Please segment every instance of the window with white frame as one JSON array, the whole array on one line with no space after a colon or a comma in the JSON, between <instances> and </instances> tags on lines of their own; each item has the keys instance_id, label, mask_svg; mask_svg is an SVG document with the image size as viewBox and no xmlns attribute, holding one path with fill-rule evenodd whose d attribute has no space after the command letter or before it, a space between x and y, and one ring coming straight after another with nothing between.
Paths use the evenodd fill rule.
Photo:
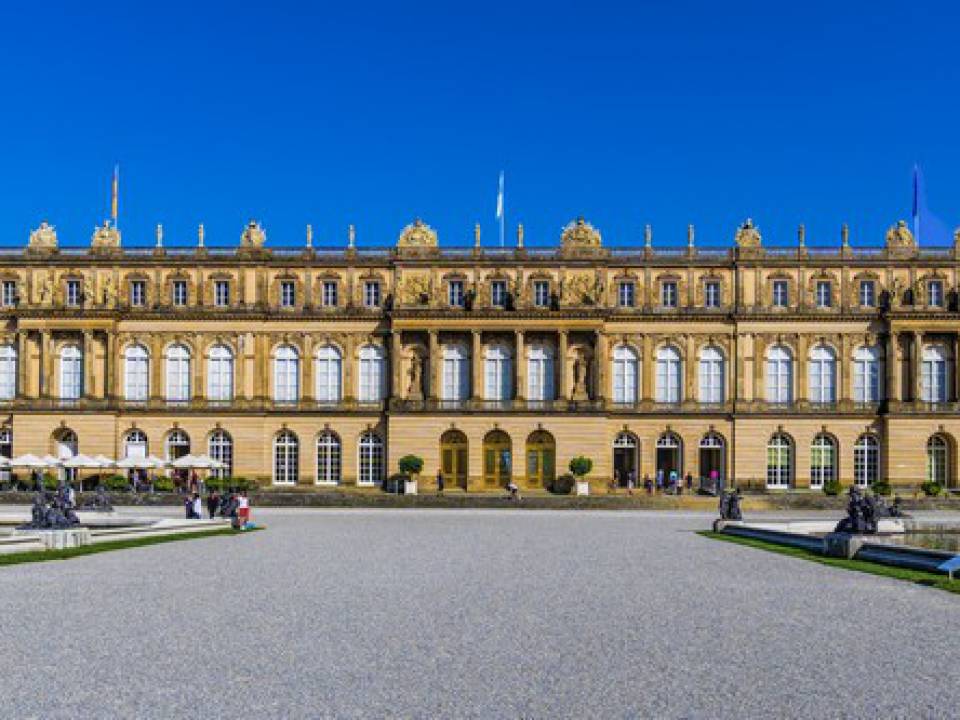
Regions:
<instances>
[{"instance_id":1,"label":"window with white frame","mask_svg":"<svg viewBox=\"0 0 960 720\"><path fill-rule=\"evenodd\" d=\"M341 396L342 359L339 350L331 345L324 345L318 349L316 354L315 377L315 394L317 402L331 404L340 402Z\"/></svg>"},{"instance_id":2,"label":"window with white frame","mask_svg":"<svg viewBox=\"0 0 960 720\"><path fill-rule=\"evenodd\" d=\"M66 282L66 286L65 299L66 305L75 307L81 305L83 300L82 288L81 281L77 279L68 279Z\"/></svg>"},{"instance_id":3,"label":"window with white frame","mask_svg":"<svg viewBox=\"0 0 960 720\"><path fill-rule=\"evenodd\" d=\"M448 302L451 307L463 308L465 304L464 281L455 279L448 282Z\"/></svg>"},{"instance_id":4,"label":"window with white frame","mask_svg":"<svg viewBox=\"0 0 960 720\"><path fill-rule=\"evenodd\" d=\"M363 403L377 403L383 401L384 391L384 354L380 347L373 345L366 345L360 349L359 358L359 385L358 400Z\"/></svg>"},{"instance_id":5,"label":"window with white frame","mask_svg":"<svg viewBox=\"0 0 960 720\"><path fill-rule=\"evenodd\" d=\"M130 402L145 402L149 395L149 355L147 349L141 344L131 344L124 350L124 387L125 399Z\"/></svg>"},{"instance_id":6,"label":"window with white frame","mask_svg":"<svg viewBox=\"0 0 960 720\"><path fill-rule=\"evenodd\" d=\"M284 430L275 437L274 444L274 466L273 483L279 485L294 485L298 482L299 470L299 444L297 436L290 431Z\"/></svg>"},{"instance_id":7,"label":"window with white frame","mask_svg":"<svg viewBox=\"0 0 960 720\"><path fill-rule=\"evenodd\" d=\"M126 433L124 437L123 450L124 458L139 459L146 458L148 453L148 440L146 435L142 430L134 429Z\"/></svg>"},{"instance_id":8,"label":"window with white frame","mask_svg":"<svg viewBox=\"0 0 960 720\"><path fill-rule=\"evenodd\" d=\"M280 280L280 306L287 309L296 307L296 285L294 280Z\"/></svg>"},{"instance_id":9,"label":"window with white frame","mask_svg":"<svg viewBox=\"0 0 960 720\"><path fill-rule=\"evenodd\" d=\"M214 283L214 304L218 307L228 307L230 304L230 284L229 280L216 280Z\"/></svg>"},{"instance_id":10,"label":"window with white frame","mask_svg":"<svg viewBox=\"0 0 960 720\"><path fill-rule=\"evenodd\" d=\"M188 302L188 290L187 281L183 280L173 280L171 286L171 292L172 304L177 307L185 307Z\"/></svg>"},{"instance_id":11,"label":"window with white frame","mask_svg":"<svg viewBox=\"0 0 960 720\"><path fill-rule=\"evenodd\" d=\"M635 283L632 281L620 281L618 285L618 303L620 307L630 308L635 306Z\"/></svg>"},{"instance_id":12,"label":"window with white frame","mask_svg":"<svg viewBox=\"0 0 960 720\"><path fill-rule=\"evenodd\" d=\"M832 283L828 280L818 280L816 283L816 295L815 300L817 308L830 308L832 305Z\"/></svg>"},{"instance_id":13,"label":"window with white frame","mask_svg":"<svg viewBox=\"0 0 960 720\"><path fill-rule=\"evenodd\" d=\"M380 282L373 280L368 280L364 282L364 303L366 307L371 308L379 307L381 303L381 295Z\"/></svg>"},{"instance_id":14,"label":"window with white frame","mask_svg":"<svg viewBox=\"0 0 960 720\"><path fill-rule=\"evenodd\" d=\"M541 343L536 343L531 345L528 352L527 369L527 400L539 402L551 401L555 400L555 373L554 354L551 348Z\"/></svg>"},{"instance_id":15,"label":"window with white frame","mask_svg":"<svg viewBox=\"0 0 960 720\"><path fill-rule=\"evenodd\" d=\"M792 485L793 455L793 448L791 440L783 434L779 433L770 438L767 447L767 487L781 489L788 488Z\"/></svg>"},{"instance_id":16,"label":"window with white frame","mask_svg":"<svg viewBox=\"0 0 960 720\"><path fill-rule=\"evenodd\" d=\"M502 308L506 307L507 301L507 284L505 280L493 280L491 283L491 303L493 307Z\"/></svg>"},{"instance_id":17,"label":"window with white frame","mask_svg":"<svg viewBox=\"0 0 960 720\"><path fill-rule=\"evenodd\" d=\"M11 344L0 345L0 400L11 400L15 399L17 390L17 349Z\"/></svg>"},{"instance_id":18,"label":"window with white frame","mask_svg":"<svg viewBox=\"0 0 960 720\"><path fill-rule=\"evenodd\" d=\"M678 282L671 280L666 280L661 282L661 305L665 308L676 308L678 305Z\"/></svg>"},{"instance_id":19,"label":"window with white frame","mask_svg":"<svg viewBox=\"0 0 960 720\"><path fill-rule=\"evenodd\" d=\"M810 486L814 488L821 488L826 484L832 482L836 477L836 458L837 454L835 440L822 432L816 436L811 445Z\"/></svg>"},{"instance_id":20,"label":"window with white frame","mask_svg":"<svg viewBox=\"0 0 960 720\"><path fill-rule=\"evenodd\" d=\"M863 435L857 441L854 447L854 483L860 487L868 487L874 484L879 478L879 442L877 438L871 435Z\"/></svg>"},{"instance_id":21,"label":"window with white frame","mask_svg":"<svg viewBox=\"0 0 960 720\"><path fill-rule=\"evenodd\" d=\"M322 286L322 303L324 307L336 307L338 304L338 283L334 280L324 280Z\"/></svg>"},{"instance_id":22,"label":"window with white frame","mask_svg":"<svg viewBox=\"0 0 960 720\"><path fill-rule=\"evenodd\" d=\"M295 348L289 345L282 345L276 349L274 360L274 398L275 402L288 403L296 402L299 398L299 357Z\"/></svg>"},{"instance_id":23,"label":"window with white frame","mask_svg":"<svg viewBox=\"0 0 960 720\"><path fill-rule=\"evenodd\" d=\"M210 348L208 356L207 389L207 399L215 402L228 402L233 400L234 378L234 358L232 350L224 344L216 344Z\"/></svg>"},{"instance_id":24,"label":"window with white frame","mask_svg":"<svg viewBox=\"0 0 960 720\"><path fill-rule=\"evenodd\" d=\"M382 439L375 432L366 432L361 435L358 448L359 456L359 469L358 486L373 486L381 483L384 476L384 445Z\"/></svg>"},{"instance_id":25,"label":"window with white frame","mask_svg":"<svg viewBox=\"0 0 960 720\"><path fill-rule=\"evenodd\" d=\"M13 432L11 427L2 427L0 430L0 457L4 457L9 459L13 457ZM11 471L8 466L7 468L0 468L0 481L6 484L10 482L11 478Z\"/></svg>"},{"instance_id":26,"label":"window with white frame","mask_svg":"<svg viewBox=\"0 0 960 720\"><path fill-rule=\"evenodd\" d=\"M167 347L165 364L166 378L166 400L172 402L185 402L190 400L191 380L191 362L190 351L183 344L175 344Z\"/></svg>"},{"instance_id":27,"label":"window with white frame","mask_svg":"<svg viewBox=\"0 0 960 720\"><path fill-rule=\"evenodd\" d=\"M928 345L923 347L922 354L921 377L921 400L930 403L942 403L947 401L947 362L948 358L944 348L938 345Z\"/></svg>"},{"instance_id":28,"label":"window with white frame","mask_svg":"<svg viewBox=\"0 0 960 720\"><path fill-rule=\"evenodd\" d=\"M946 488L949 478L949 460L950 454L947 440L942 435L935 435L929 438L926 448L927 453L926 474L926 480Z\"/></svg>"},{"instance_id":29,"label":"window with white frame","mask_svg":"<svg viewBox=\"0 0 960 720\"><path fill-rule=\"evenodd\" d=\"M534 306L543 308L550 306L550 283L546 280L535 280L533 283Z\"/></svg>"},{"instance_id":30,"label":"window with white frame","mask_svg":"<svg viewBox=\"0 0 960 720\"><path fill-rule=\"evenodd\" d=\"M854 401L858 403L878 403L881 399L881 353L879 347L861 346L854 352Z\"/></svg>"},{"instance_id":31,"label":"window with white frame","mask_svg":"<svg viewBox=\"0 0 960 720\"><path fill-rule=\"evenodd\" d=\"M222 463L223 467L212 470L215 477L231 477L233 474L233 444L232 437L224 430L218 429L211 434L208 443L208 450L210 457Z\"/></svg>"},{"instance_id":32,"label":"window with white frame","mask_svg":"<svg viewBox=\"0 0 960 720\"><path fill-rule=\"evenodd\" d=\"M513 365L511 352L504 346L499 344L488 347L486 353L484 370L485 374L485 399L491 401L505 402L510 400L513 394L512 387Z\"/></svg>"},{"instance_id":33,"label":"window with white frame","mask_svg":"<svg viewBox=\"0 0 960 720\"><path fill-rule=\"evenodd\" d=\"M704 307L713 309L721 307L721 285L719 281L715 280L711 280L704 283Z\"/></svg>"},{"instance_id":34,"label":"window with white frame","mask_svg":"<svg viewBox=\"0 0 960 720\"><path fill-rule=\"evenodd\" d=\"M781 308L785 308L789 306L789 281L785 279L776 279L772 281L772 296L771 300L774 307Z\"/></svg>"},{"instance_id":35,"label":"window with white frame","mask_svg":"<svg viewBox=\"0 0 960 720\"><path fill-rule=\"evenodd\" d=\"M859 303L861 307L876 307L876 283L872 280L861 280L859 287Z\"/></svg>"},{"instance_id":36,"label":"window with white frame","mask_svg":"<svg viewBox=\"0 0 960 720\"><path fill-rule=\"evenodd\" d=\"M682 369L681 354L677 348L670 345L660 347L657 351L656 362L656 382L655 395L657 403L679 403L682 398Z\"/></svg>"},{"instance_id":37,"label":"window with white frame","mask_svg":"<svg viewBox=\"0 0 960 720\"><path fill-rule=\"evenodd\" d=\"M699 403L724 403L724 381L725 371L723 354L717 347L709 346L702 349L699 365Z\"/></svg>"},{"instance_id":38,"label":"window with white frame","mask_svg":"<svg viewBox=\"0 0 960 720\"><path fill-rule=\"evenodd\" d=\"M189 435L181 429L173 429L167 436L165 444L166 460L171 462L190 454L191 442Z\"/></svg>"},{"instance_id":39,"label":"window with white frame","mask_svg":"<svg viewBox=\"0 0 960 720\"><path fill-rule=\"evenodd\" d=\"M613 393L614 402L620 404L635 404L638 400L639 361L637 352L630 346L622 344L615 346L613 354L613 378L614 382Z\"/></svg>"},{"instance_id":40,"label":"window with white frame","mask_svg":"<svg viewBox=\"0 0 960 720\"><path fill-rule=\"evenodd\" d=\"M317 436L317 475L316 480L317 484L330 485L340 484L341 476L341 456L342 450L339 438L332 431L325 430Z\"/></svg>"},{"instance_id":41,"label":"window with white frame","mask_svg":"<svg viewBox=\"0 0 960 720\"><path fill-rule=\"evenodd\" d=\"M18 301L17 284L16 280L4 280L2 283L2 296L0 299L4 307L12 307L16 306Z\"/></svg>"},{"instance_id":42,"label":"window with white frame","mask_svg":"<svg viewBox=\"0 0 960 720\"><path fill-rule=\"evenodd\" d=\"M927 282L928 301L928 305L932 307L943 307L945 302L944 295L943 282L940 280L931 280Z\"/></svg>"},{"instance_id":43,"label":"window with white frame","mask_svg":"<svg viewBox=\"0 0 960 720\"><path fill-rule=\"evenodd\" d=\"M63 347L60 356L60 399L65 400L79 400L83 392L83 356L79 345L70 344Z\"/></svg>"},{"instance_id":44,"label":"window with white frame","mask_svg":"<svg viewBox=\"0 0 960 720\"><path fill-rule=\"evenodd\" d=\"M137 279L130 281L129 290L130 288L130 305L133 307L144 307L146 304L146 281Z\"/></svg>"},{"instance_id":45,"label":"window with white frame","mask_svg":"<svg viewBox=\"0 0 960 720\"><path fill-rule=\"evenodd\" d=\"M441 398L445 401L463 401L469 399L470 363L470 357L465 348L459 345L448 345L443 348Z\"/></svg>"},{"instance_id":46,"label":"window with white frame","mask_svg":"<svg viewBox=\"0 0 960 720\"><path fill-rule=\"evenodd\" d=\"M836 357L834 351L826 345L816 345L810 354L808 374L809 378L809 402L814 403L830 404L836 402Z\"/></svg>"},{"instance_id":47,"label":"window with white frame","mask_svg":"<svg viewBox=\"0 0 960 720\"><path fill-rule=\"evenodd\" d=\"M770 348L767 356L766 369L767 390L766 399L768 403L791 403L793 399L793 372L792 355L788 349L780 344Z\"/></svg>"}]
</instances>

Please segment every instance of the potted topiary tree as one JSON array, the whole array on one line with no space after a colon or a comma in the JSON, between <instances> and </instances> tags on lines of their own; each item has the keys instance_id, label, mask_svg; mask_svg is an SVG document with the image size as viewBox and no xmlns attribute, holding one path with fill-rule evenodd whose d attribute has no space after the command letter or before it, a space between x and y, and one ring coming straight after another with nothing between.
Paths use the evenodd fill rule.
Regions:
<instances>
[{"instance_id":1,"label":"potted topiary tree","mask_svg":"<svg viewBox=\"0 0 960 720\"><path fill-rule=\"evenodd\" d=\"M423 459L418 456L412 454L401 457L398 462L399 471L406 476L404 483L404 494L417 495L417 479L419 474L422 470L424 464Z\"/></svg>"},{"instance_id":2,"label":"potted topiary tree","mask_svg":"<svg viewBox=\"0 0 960 720\"><path fill-rule=\"evenodd\" d=\"M571 473L576 479L576 483L577 495L589 495L589 482L584 479L587 474L592 470L592 460L583 456L577 456L570 460L568 467Z\"/></svg>"}]
</instances>

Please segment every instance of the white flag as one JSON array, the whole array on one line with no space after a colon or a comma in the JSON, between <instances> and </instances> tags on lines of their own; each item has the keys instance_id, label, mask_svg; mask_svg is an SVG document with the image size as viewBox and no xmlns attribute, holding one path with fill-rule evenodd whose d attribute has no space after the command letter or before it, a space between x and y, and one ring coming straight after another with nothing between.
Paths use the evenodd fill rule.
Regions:
<instances>
[{"instance_id":1,"label":"white flag","mask_svg":"<svg viewBox=\"0 0 960 720\"><path fill-rule=\"evenodd\" d=\"M499 177L499 186L497 200L497 205L496 216L498 219L502 219L504 214L504 173L502 170Z\"/></svg>"}]
</instances>

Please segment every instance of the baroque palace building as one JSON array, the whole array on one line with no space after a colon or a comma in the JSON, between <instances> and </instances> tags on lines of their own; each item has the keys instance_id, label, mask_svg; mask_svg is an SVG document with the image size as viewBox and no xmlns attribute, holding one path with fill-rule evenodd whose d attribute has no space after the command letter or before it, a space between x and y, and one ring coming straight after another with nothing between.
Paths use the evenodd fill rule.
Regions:
<instances>
[{"instance_id":1,"label":"baroque palace building","mask_svg":"<svg viewBox=\"0 0 960 720\"><path fill-rule=\"evenodd\" d=\"M958 487L958 379L960 234L953 248L919 248L904 222L891 227L881 248L852 248L845 227L839 249L807 248L802 227L796 247L764 247L759 230L749 221L737 229L732 249L696 248L691 227L687 247L654 249L648 227L644 247L605 247L596 228L580 219L564 228L557 248L525 247L520 225L515 248L482 248L478 226L473 247L440 249L435 231L418 220L404 229L391 249L356 248L353 230L345 250L314 249L309 228L304 248L270 248L260 225L250 222L237 249L205 248L202 225L196 248L164 248L159 226L155 248L122 248L120 232L109 222L96 229L89 249L59 248L55 229L45 223L31 233L27 248L0 250L0 301L6 323L0 339L0 455L97 453L117 458L150 454L170 459L205 452L227 463L227 473L277 485L377 487L406 453L424 457L426 479L442 468L448 488L497 489L512 477L524 488L544 488L578 454L593 459L593 491L675 470L756 489L817 488L834 479L863 486L884 477L896 486L915 486L927 478Z\"/></svg>"}]
</instances>

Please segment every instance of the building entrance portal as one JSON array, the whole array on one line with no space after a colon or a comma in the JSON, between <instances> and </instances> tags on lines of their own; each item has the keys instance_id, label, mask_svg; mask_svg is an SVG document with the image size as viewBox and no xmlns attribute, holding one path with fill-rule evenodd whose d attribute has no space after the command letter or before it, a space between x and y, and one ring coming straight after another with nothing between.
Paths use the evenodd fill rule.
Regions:
<instances>
[{"instance_id":1,"label":"building entrance portal","mask_svg":"<svg viewBox=\"0 0 960 720\"><path fill-rule=\"evenodd\" d=\"M449 430L441 437L441 471L445 487L459 487L466 490L468 482L468 440L462 432L455 430Z\"/></svg>"},{"instance_id":2,"label":"building entrance portal","mask_svg":"<svg viewBox=\"0 0 960 720\"><path fill-rule=\"evenodd\" d=\"M682 479L683 472L682 459L682 444L679 437L673 433L665 433L657 440L656 457L657 476L658 484L664 487L669 485L671 478L678 481Z\"/></svg>"},{"instance_id":3,"label":"building entrance portal","mask_svg":"<svg viewBox=\"0 0 960 720\"><path fill-rule=\"evenodd\" d=\"M623 432L618 435L614 442L613 451L614 482L619 487L627 487L632 475L635 487L638 481L639 454L637 438L629 433Z\"/></svg>"}]
</instances>

